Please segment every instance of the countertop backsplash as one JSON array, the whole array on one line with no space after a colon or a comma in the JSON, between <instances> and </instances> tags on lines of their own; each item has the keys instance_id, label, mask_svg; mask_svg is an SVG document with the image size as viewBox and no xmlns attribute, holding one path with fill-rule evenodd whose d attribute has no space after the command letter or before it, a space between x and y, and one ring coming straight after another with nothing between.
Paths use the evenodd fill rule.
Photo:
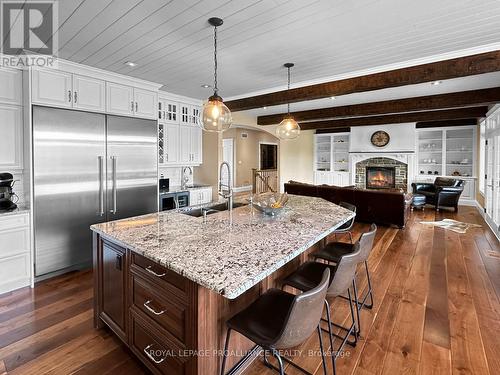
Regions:
<instances>
[{"instance_id":1,"label":"countertop backsplash","mask_svg":"<svg viewBox=\"0 0 500 375\"><path fill-rule=\"evenodd\" d=\"M179 186L181 185L182 173L182 169L184 168L178 167L170 167L166 168L164 167L160 167L159 170L159 174L160 178L169 178L170 180L170 186ZM192 175L188 175L189 179L188 184L193 184L194 178L194 168L192 168L193 172L193 174Z\"/></svg>"}]
</instances>

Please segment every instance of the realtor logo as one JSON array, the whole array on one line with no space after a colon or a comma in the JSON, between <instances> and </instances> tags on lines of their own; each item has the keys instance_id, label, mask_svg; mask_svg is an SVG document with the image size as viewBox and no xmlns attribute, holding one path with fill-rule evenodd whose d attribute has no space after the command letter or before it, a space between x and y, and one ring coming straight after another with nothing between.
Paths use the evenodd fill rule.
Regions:
<instances>
[{"instance_id":1,"label":"realtor logo","mask_svg":"<svg viewBox=\"0 0 500 375\"><path fill-rule=\"evenodd\" d=\"M32 1L0 0L1 18L1 50L2 56L0 65L17 67L44 66L53 66L55 59L54 55L57 53L57 3L54 1Z\"/></svg>"}]
</instances>

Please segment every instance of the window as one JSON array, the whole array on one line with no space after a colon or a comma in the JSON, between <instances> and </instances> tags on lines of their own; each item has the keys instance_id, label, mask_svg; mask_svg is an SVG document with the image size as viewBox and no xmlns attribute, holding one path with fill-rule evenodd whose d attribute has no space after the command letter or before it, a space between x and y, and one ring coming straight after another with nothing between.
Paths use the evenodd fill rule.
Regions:
<instances>
[{"instance_id":1,"label":"window","mask_svg":"<svg viewBox=\"0 0 500 375\"><path fill-rule=\"evenodd\" d=\"M260 170L277 170L277 144L268 144L260 143Z\"/></svg>"},{"instance_id":2,"label":"window","mask_svg":"<svg viewBox=\"0 0 500 375\"><path fill-rule=\"evenodd\" d=\"M486 121L482 121L480 125L480 137L479 152L479 174L478 178L479 182L479 190L482 195L484 195L485 187L485 177L484 179L485 173L485 143Z\"/></svg>"}]
</instances>

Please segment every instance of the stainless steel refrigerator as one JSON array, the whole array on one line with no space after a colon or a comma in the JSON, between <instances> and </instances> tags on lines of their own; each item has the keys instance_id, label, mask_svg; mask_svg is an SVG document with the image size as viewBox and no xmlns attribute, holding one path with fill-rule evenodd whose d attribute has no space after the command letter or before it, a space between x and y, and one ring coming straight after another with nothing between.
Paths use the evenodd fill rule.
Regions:
<instances>
[{"instance_id":1,"label":"stainless steel refrigerator","mask_svg":"<svg viewBox=\"0 0 500 375\"><path fill-rule=\"evenodd\" d=\"M157 182L157 125L155 121L33 106L34 225L35 245L35 275L40 276L59 271L89 267L92 259L90 224L140 215L157 211L158 205Z\"/></svg>"}]
</instances>

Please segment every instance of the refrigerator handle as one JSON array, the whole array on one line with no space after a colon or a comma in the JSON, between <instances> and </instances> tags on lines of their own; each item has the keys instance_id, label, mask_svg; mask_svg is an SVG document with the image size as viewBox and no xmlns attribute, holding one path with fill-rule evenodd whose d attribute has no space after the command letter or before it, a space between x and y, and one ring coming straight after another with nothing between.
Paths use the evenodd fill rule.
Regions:
<instances>
[{"instance_id":1,"label":"refrigerator handle","mask_svg":"<svg viewBox=\"0 0 500 375\"><path fill-rule=\"evenodd\" d=\"M99 214L100 216L104 216L104 168L103 163L104 161L102 156L98 156L99 166Z\"/></svg>"},{"instance_id":2,"label":"refrigerator handle","mask_svg":"<svg viewBox=\"0 0 500 375\"><path fill-rule=\"evenodd\" d=\"M110 158L112 162L112 194L113 208L109 211L113 214L116 214L117 210L117 186L116 165L116 156L111 156Z\"/></svg>"}]
</instances>

